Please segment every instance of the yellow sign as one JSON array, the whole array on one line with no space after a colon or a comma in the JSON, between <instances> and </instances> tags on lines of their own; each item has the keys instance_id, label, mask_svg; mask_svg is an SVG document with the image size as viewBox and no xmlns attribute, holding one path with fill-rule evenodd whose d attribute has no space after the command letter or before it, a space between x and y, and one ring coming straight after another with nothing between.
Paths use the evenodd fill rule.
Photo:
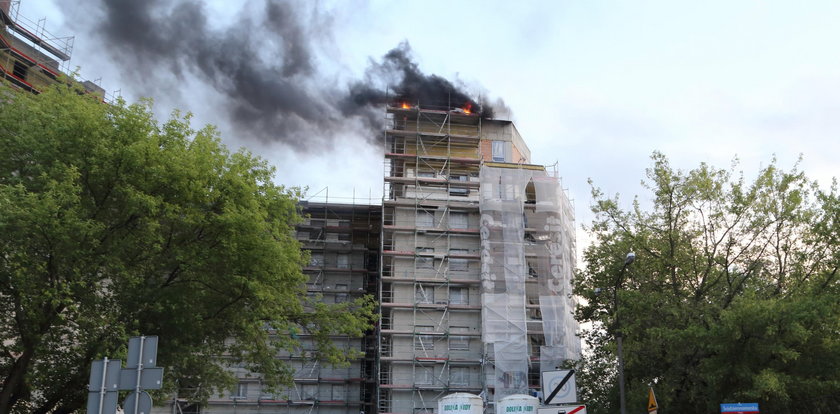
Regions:
<instances>
[{"instance_id":1,"label":"yellow sign","mask_svg":"<svg viewBox=\"0 0 840 414\"><path fill-rule=\"evenodd\" d=\"M658 409L658 407L653 389L652 386L649 390L648 409L648 413L651 414L656 414Z\"/></svg>"}]
</instances>

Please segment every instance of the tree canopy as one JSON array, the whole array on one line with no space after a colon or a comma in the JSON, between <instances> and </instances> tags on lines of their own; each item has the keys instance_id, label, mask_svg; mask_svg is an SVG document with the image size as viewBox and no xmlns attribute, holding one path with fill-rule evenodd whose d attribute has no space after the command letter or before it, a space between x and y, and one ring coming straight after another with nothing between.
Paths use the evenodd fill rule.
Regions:
<instances>
[{"instance_id":1,"label":"tree canopy","mask_svg":"<svg viewBox=\"0 0 840 414\"><path fill-rule=\"evenodd\" d=\"M824 190L795 168L788 172L777 167L775 160L750 182L732 169L722 170L703 164L690 171L675 170L664 155L655 152L644 184L653 197L648 208L637 198L630 209L621 209L618 197L609 197L593 186L593 211L596 216L588 230L595 240L585 251L585 267L576 278L576 292L583 300L577 311L578 320L594 327L583 335L590 351L581 365L581 386L591 413L618 412L615 333L623 334L628 412L639 412L646 407L648 386L655 389L661 413L716 413L721 403L758 402L762 413L840 413L840 360L840 208L836 180ZM623 270L625 254L634 250L637 259Z\"/></svg>"},{"instance_id":2,"label":"tree canopy","mask_svg":"<svg viewBox=\"0 0 840 414\"><path fill-rule=\"evenodd\" d=\"M329 334L360 335L372 325L373 301L369 298L333 305L307 302L301 268L307 259L294 237L294 225L300 221L296 202L300 191L273 184L274 171L267 163L243 150L231 154L222 144L215 128L191 129L188 116L175 112L167 122L156 122L150 102L106 104L65 84L36 95L6 91L0 104L0 299L0 413L66 413L84 407L90 364L94 359L123 357L130 335L159 335L158 366L165 367L165 391L198 401L232 385L233 378L224 363L236 364L261 373L262 381L272 387L291 382L291 370L276 357L279 349L298 350L298 333L311 333L317 349L312 356L335 364L345 364L349 355L330 341Z\"/></svg>"}]
</instances>

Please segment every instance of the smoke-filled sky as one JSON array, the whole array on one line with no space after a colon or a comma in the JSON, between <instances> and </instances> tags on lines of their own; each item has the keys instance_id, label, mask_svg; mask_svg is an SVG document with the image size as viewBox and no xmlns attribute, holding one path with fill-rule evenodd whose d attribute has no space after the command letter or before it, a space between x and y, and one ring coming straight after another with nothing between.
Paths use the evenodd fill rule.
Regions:
<instances>
[{"instance_id":1,"label":"smoke-filled sky","mask_svg":"<svg viewBox=\"0 0 840 414\"><path fill-rule=\"evenodd\" d=\"M195 123L216 123L229 147L245 146L277 166L279 183L310 187L309 195L339 197L381 198L383 168L378 128L383 120L382 99L396 87L425 102L444 96L453 105L479 105L499 118L512 118L532 151L534 163L555 165L575 201L579 222L589 221L589 177L608 194L620 193L626 202L643 191L639 184L653 150L664 152L678 168L695 168L701 161L727 168L737 156L748 178L776 155L782 168L790 168L802 153L802 169L825 186L840 170L840 53L836 53L840 30L840 2L728 1L698 2L648 1L434 2L348 1L96 0L21 0L21 13L34 21L47 16L46 27L55 34L76 35L72 66L80 66L83 78L98 79L107 91L118 91L130 101L150 95L163 116L175 107L195 113ZM430 90L448 93L416 96Z\"/></svg>"}]
</instances>

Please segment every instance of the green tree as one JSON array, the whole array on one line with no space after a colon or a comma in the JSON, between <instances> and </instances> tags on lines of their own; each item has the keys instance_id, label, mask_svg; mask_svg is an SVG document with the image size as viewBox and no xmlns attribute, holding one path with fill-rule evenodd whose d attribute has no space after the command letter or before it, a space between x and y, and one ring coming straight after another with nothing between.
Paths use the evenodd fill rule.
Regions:
<instances>
[{"instance_id":1,"label":"green tree","mask_svg":"<svg viewBox=\"0 0 840 414\"><path fill-rule=\"evenodd\" d=\"M584 299L576 314L579 320L594 327L583 335L591 351L581 365L581 385L594 413L616 412L618 406L615 331L623 332L628 412L638 412L646 407L647 387L654 385L661 413L715 413L722 402L758 402L763 413L840 413L840 280L840 207L836 179L829 190L822 190L799 171L783 171L773 162L750 183L732 171L717 169L704 164L688 172L673 169L664 155L655 152L644 186L652 192L652 206L644 209L637 199L629 211L620 208L618 197L610 198L593 187L593 211L596 217L588 230L596 240L585 252L586 266L576 278L576 292ZM626 252L635 250L636 260L622 272Z\"/></svg>"},{"instance_id":2,"label":"green tree","mask_svg":"<svg viewBox=\"0 0 840 414\"><path fill-rule=\"evenodd\" d=\"M189 117L176 113L165 123L155 122L149 102L105 104L64 84L37 95L5 91L0 106L0 379L0 413L69 413L84 406L90 364L94 359L123 357L128 337L139 334L160 336L158 365L165 367L165 390L198 402L234 383L224 364L239 364L262 374L263 382L275 387L291 382L291 370L275 357L279 349L299 350L296 332L312 334L317 349L312 356L334 364L345 364L350 354L332 344L329 334L361 335L372 324L373 304L370 298L330 306L306 299L302 266L307 259L294 238L294 225L300 221L296 202L300 192L273 184L273 168L246 152L228 153L214 128L190 129Z\"/></svg>"}]
</instances>

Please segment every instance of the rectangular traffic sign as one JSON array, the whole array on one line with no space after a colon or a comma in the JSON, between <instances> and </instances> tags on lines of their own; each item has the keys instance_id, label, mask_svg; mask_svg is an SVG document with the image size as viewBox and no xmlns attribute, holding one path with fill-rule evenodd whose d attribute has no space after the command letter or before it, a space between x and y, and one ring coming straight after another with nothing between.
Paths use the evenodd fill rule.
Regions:
<instances>
[{"instance_id":1,"label":"rectangular traffic sign","mask_svg":"<svg viewBox=\"0 0 840 414\"><path fill-rule=\"evenodd\" d=\"M143 367L154 367L156 363L158 340L158 336L139 336L129 338L128 351L128 355L125 368L134 368L138 367L138 363L142 361ZM141 349L142 347L142 356L141 354Z\"/></svg>"},{"instance_id":2,"label":"rectangular traffic sign","mask_svg":"<svg viewBox=\"0 0 840 414\"><path fill-rule=\"evenodd\" d=\"M544 397L544 404L554 404L573 403L577 402L576 388L574 370L558 370L556 371L546 371L542 372L542 389Z\"/></svg>"},{"instance_id":3,"label":"rectangular traffic sign","mask_svg":"<svg viewBox=\"0 0 840 414\"><path fill-rule=\"evenodd\" d=\"M86 414L116 414L119 394L118 392L109 392L101 393L98 391L90 391L87 402L87 409Z\"/></svg>"},{"instance_id":4,"label":"rectangular traffic sign","mask_svg":"<svg viewBox=\"0 0 840 414\"><path fill-rule=\"evenodd\" d=\"M142 370L140 377L140 389L160 389L162 386L163 368L147 368ZM119 380L119 390L134 390L137 385L137 369L124 369L120 371Z\"/></svg>"},{"instance_id":5,"label":"rectangular traffic sign","mask_svg":"<svg viewBox=\"0 0 840 414\"><path fill-rule=\"evenodd\" d=\"M122 362L119 360L110 360L106 358L103 360L92 361L92 363L88 386L89 392L87 404L87 414L115 414L117 410L119 377Z\"/></svg>"},{"instance_id":6,"label":"rectangular traffic sign","mask_svg":"<svg viewBox=\"0 0 840 414\"><path fill-rule=\"evenodd\" d=\"M99 392L104 388L105 392L114 391L118 391L119 376L122 364L121 360L97 360L92 362L91 370L89 380L89 391Z\"/></svg>"},{"instance_id":7,"label":"rectangular traffic sign","mask_svg":"<svg viewBox=\"0 0 840 414\"><path fill-rule=\"evenodd\" d=\"M538 408L537 414L587 414L586 407L585 405L561 405L548 408Z\"/></svg>"},{"instance_id":8,"label":"rectangular traffic sign","mask_svg":"<svg viewBox=\"0 0 840 414\"><path fill-rule=\"evenodd\" d=\"M720 405L721 413L740 414L759 414L759 407L758 403L724 403Z\"/></svg>"}]
</instances>

